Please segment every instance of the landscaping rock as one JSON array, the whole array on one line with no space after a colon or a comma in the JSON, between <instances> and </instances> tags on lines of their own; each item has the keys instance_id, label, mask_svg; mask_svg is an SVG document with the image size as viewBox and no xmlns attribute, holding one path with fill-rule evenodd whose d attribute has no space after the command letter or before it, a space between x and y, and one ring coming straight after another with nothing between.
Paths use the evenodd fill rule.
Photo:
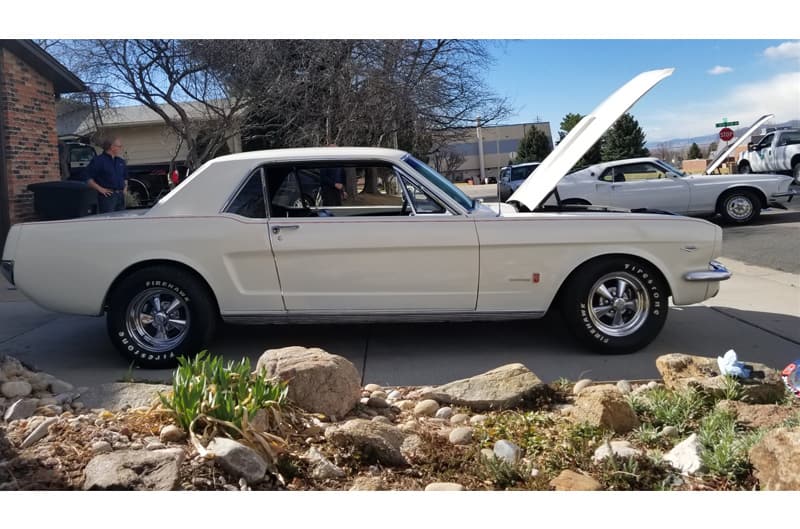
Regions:
<instances>
[{"instance_id":1,"label":"landscaping rock","mask_svg":"<svg viewBox=\"0 0 800 529\"><path fill-rule=\"evenodd\" d=\"M492 453L494 457L503 461L511 465L516 465L519 461L521 457L521 448L514 443L507 440L499 440L494 444Z\"/></svg>"},{"instance_id":2,"label":"landscaping rock","mask_svg":"<svg viewBox=\"0 0 800 529\"><path fill-rule=\"evenodd\" d=\"M414 409L416 405L415 401L407 400L400 400L393 403L393 405L402 411L409 411Z\"/></svg>"},{"instance_id":3,"label":"landscaping rock","mask_svg":"<svg viewBox=\"0 0 800 529\"><path fill-rule=\"evenodd\" d=\"M686 439L677 445L664 456L664 460L668 462L674 468L688 475L694 474L703 470L703 465L700 456L700 452L701 446L697 434L693 433Z\"/></svg>"},{"instance_id":4,"label":"landscaping rock","mask_svg":"<svg viewBox=\"0 0 800 529\"><path fill-rule=\"evenodd\" d=\"M472 440L473 429L470 427L458 427L451 431L448 438L450 442L455 445L465 445L469 444Z\"/></svg>"},{"instance_id":5,"label":"landscaping rock","mask_svg":"<svg viewBox=\"0 0 800 529\"><path fill-rule=\"evenodd\" d=\"M604 443L595 450L592 460L595 462L599 462L605 460L613 454L615 457L624 458L636 457L643 453L639 450L635 449L628 441L621 440L619 441L612 441Z\"/></svg>"},{"instance_id":6,"label":"landscaping rock","mask_svg":"<svg viewBox=\"0 0 800 529\"><path fill-rule=\"evenodd\" d=\"M464 491L465 487L461 484L449 482L436 482L430 484L425 487L424 491Z\"/></svg>"},{"instance_id":7,"label":"landscaping rock","mask_svg":"<svg viewBox=\"0 0 800 529\"><path fill-rule=\"evenodd\" d=\"M657 434L658 437L667 438L677 437L679 434L679 430L673 426L668 425L663 427L661 431Z\"/></svg>"},{"instance_id":8,"label":"landscaping rock","mask_svg":"<svg viewBox=\"0 0 800 529\"><path fill-rule=\"evenodd\" d=\"M186 438L186 433L179 427L175 425L170 424L163 427L162 428L159 435L159 439L162 443L177 442L175 443L183 442Z\"/></svg>"},{"instance_id":9,"label":"landscaping rock","mask_svg":"<svg viewBox=\"0 0 800 529\"><path fill-rule=\"evenodd\" d=\"M767 433L760 441L750 448L748 454L750 462L754 469L754 475L759 481L761 490L782 491L795 491L800 490L800 428L778 428Z\"/></svg>"},{"instance_id":10,"label":"landscaping rock","mask_svg":"<svg viewBox=\"0 0 800 529\"><path fill-rule=\"evenodd\" d=\"M214 454L214 461L218 463L225 470L237 478L243 478L249 483L259 483L264 477L267 470L267 465L263 458L254 450L238 442L228 438L221 437L217 437L210 442L207 448L208 451Z\"/></svg>"},{"instance_id":11,"label":"landscaping rock","mask_svg":"<svg viewBox=\"0 0 800 529\"><path fill-rule=\"evenodd\" d=\"M108 453L112 452L112 447L110 443L106 441L99 441L92 444L91 447L92 454L97 455Z\"/></svg>"},{"instance_id":12,"label":"landscaping rock","mask_svg":"<svg viewBox=\"0 0 800 529\"><path fill-rule=\"evenodd\" d=\"M39 404L38 399L18 399L8 407L4 415L4 420L8 422L19 419L27 419L35 412Z\"/></svg>"},{"instance_id":13,"label":"landscaping rock","mask_svg":"<svg viewBox=\"0 0 800 529\"><path fill-rule=\"evenodd\" d=\"M362 419L352 419L343 424L330 426L325 432L325 438L334 445L341 447L356 450L366 461L376 461L387 465L398 466L406 466L408 462L401 450L406 434L395 426L383 424Z\"/></svg>"},{"instance_id":14,"label":"landscaping rock","mask_svg":"<svg viewBox=\"0 0 800 529\"><path fill-rule=\"evenodd\" d=\"M75 389L73 385L61 380L57 379L53 379L50 381L49 388L51 393L56 395L71 392Z\"/></svg>"},{"instance_id":15,"label":"landscaping rock","mask_svg":"<svg viewBox=\"0 0 800 529\"><path fill-rule=\"evenodd\" d=\"M385 424L389 424L389 425L393 424L392 422L388 417L380 415L378 415L370 419L374 422L379 422Z\"/></svg>"},{"instance_id":16,"label":"landscaping rock","mask_svg":"<svg viewBox=\"0 0 800 529\"><path fill-rule=\"evenodd\" d=\"M439 408L439 403L435 400L428 399L418 402L414 408L414 415L417 416L433 417Z\"/></svg>"},{"instance_id":17,"label":"landscaping rock","mask_svg":"<svg viewBox=\"0 0 800 529\"><path fill-rule=\"evenodd\" d=\"M455 425L463 424L468 422L469 420L469 415L465 414L454 414L450 419L450 424Z\"/></svg>"},{"instance_id":18,"label":"landscaping rock","mask_svg":"<svg viewBox=\"0 0 800 529\"><path fill-rule=\"evenodd\" d=\"M174 490L178 488L179 482L179 469L185 455L183 449L176 448L156 451L137 451L127 450L98 455L93 458L86 467L84 474L85 478L83 488L85 490Z\"/></svg>"},{"instance_id":19,"label":"landscaping rock","mask_svg":"<svg viewBox=\"0 0 800 529\"><path fill-rule=\"evenodd\" d=\"M20 449L24 449L29 447L49 434L49 430L50 426L59 420L55 417L50 417L39 423L23 441L20 446Z\"/></svg>"},{"instance_id":20,"label":"landscaping rock","mask_svg":"<svg viewBox=\"0 0 800 529\"><path fill-rule=\"evenodd\" d=\"M387 398L387 394L385 391L381 390L376 390L371 392L369 396L370 398L374 398L386 400Z\"/></svg>"},{"instance_id":21,"label":"landscaping rock","mask_svg":"<svg viewBox=\"0 0 800 529\"><path fill-rule=\"evenodd\" d=\"M368 398L366 405L373 408L384 409L390 406L384 398L372 396Z\"/></svg>"},{"instance_id":22,"label":"landscaping rock","mask_svg":"<svg viewBox=\"0 0 800 529\"><path fill-rule=\"evenodd\" d=\"M502 366L477 376L448 383L434 388L422 395L422 398L434 399L441 403L468 407L476 411L501 410L532 404L539 397L550 391L547 385L542 382L538 377L522 364L516 363Z\"/></svg>"},{"instance_id":23,"label":"landscaping rock","mask_svg":"<svg viewBox=\"0 0 800 529\"><path fill-rule=\"evenodd\" d=\"M733 414L739 423L750 428L770 428L781 425L785 421L791 418L797 413L796 409L776 404L750 404L739 401L724 400L717 403L716 408Z\"/></svg>"},{"instance_id":24,"label":"landscaping rock","mask_svg":"<svg viewBox=\"0 0 800 529\"><path fill-rule=\"evenodd\" d=\"M330 479L343 479L347 474L340 468L327 459L324 455L312 446L304 456L304 457L312 466L312 471L311 475L315 479L325 480Z\"/></svg>"},{"instance_id":25,"label":"landscaping rock","mask_svg":"<svg viewBox=\"0 0 800 529\"><path fill-rule=\"evenodd\" d=\"M557 491L597 491L602 490L602 485L594 479L588 476L569 470L564 470L557 477L550 481L550 486Z\"/></svg>"},{"instance_id":26,"label":"landscaping rock","mask_svg":"<svg viewBox=\"0 0 800 529\"><path fill-rule=\"evenodd\" d=\"M617 389L619 390L621 394L626 395L630 394L632 391L632 387L629 381L622 379L624 380L619 380L616 385Z\"/></svg>"},{"instance_id":27,"label":"landscaping rock","mask_svg":"<svg viewBox=\"0 0 800 529\"><path fill-rule=\"evenodd\" d=\"M10 380L12 381L5 382L0 385L0 392L5 397L10 399L18 397L26 397L32 393L32 387L30 383L24 380Z\"/></svg>"},{"instance_id":28,"label":"landscaping rock","mask_svg":"<svg viewBox=\"0 0 800 529\"><path fill-rule=\"evenodd\" d=\"M386 490L380 477L357 477L349 490L352 491L379 491Z\"/></svg>"},{"instance_id":29,"label":"landscaping rock","mask_svg":"<svg viewBox=\"0 0 800 529\"><path fill-rule=\"evenodd\" d=\"M477 425L484 423L486 421L487 417L486 415L475 415L469 419L469 423L474 426Z\"/></svg>"},{"instance_id":30,"label":"landscaping rock","mask_svg":"<svg viewBox=\"0 0 800 529\"><path fill-rule=\"evenodd\" d=\"M172 391L172 386L160 384L126 383L109 383L87 389L81 396L81 400L87 408L92 409L103 408L117 410L121 410L127 407L132 408L149 407L158 402L158 392L167 393Z\"/></svg>"},{"instance_id":31,"label":"landscaping rock","mask_svg":"<svg viewBox=\"0 0 800 529\"><path fill-rule=\"evenodd\" d=\"M395 401L402 398L402 394L397 390L393 390L386 396L387 400L391 401Z\"/></svg>"},{"instance_id":32,"label":"landscaping rock","mask_svg":"<svg viewBox=\"0 0 800 529\"><path fill-rule=\"evenodd\" d=\"M682 354L670 354L661 356L656 359L656 367L663 378L665 386L669 389L682 390L691 388L703 391L717 398L722 398L725 394L725 377L720 375L719 367L716 357L705 357ZM779 371L760 363L742 362L753 370L749 379L738 379L743 393L741 400L745 402L757 404L770 404L780 402L785 396L785 387Z\"/></svg>"},{"instance_id":33,"label":"landscaping rock","mask_svg":"<svg viewBox=\"0 0 800 529\"><path fill-rule=\"evenodd\" d=\"M259 359L256 368L257 372L264 371L268 376L291 382L288 389L288 398L306 411L320 413L330 416L341 417L347 414L358 403L361 396L360 376L355 366L346 358L328 353L320 348L294 347L267 350Z\"/></svg>"},{"instance_id":34,"label":"landscaping rock","mask_svg":"<svg viewBox=\"0 0 800 529\"><path fill-rule=\"evenodd\" d=\"M614 385L600 385L585 388L576 398L575 405L569 412L569 417L576 422L584 422L594 426L607 428L619 434L624 434L639 426L639 421L632 407Z\"/></svg>"},{"instance_id":35,"label":"landscaping rock","mask_svg":"<svg viewBox=\"0 0 800 529\"><path fill-rule=\"evenodd\" d=\"M482 458L486 460L494 460L495 456L493 450L488 448L482 448L480 452Z\"/></svg>"},{"instance_id":36,"label":"landscaping rock","mask_svg":"<svg viewBox=\"0 0 800 529\"><path fill-rule=\"evenodd\" d=\"M382 386L381 386L377 384L371 383L364 386L364 390L370 393L375 392L373 391L378 391L382 390Z\"/></svg>"},{"instance_id":37,"label":"landscaping rock","mask_svg":"<svg viewBox=\"0 0 800 529\"><path fill-rule=\"evenodd\" d=\"M443 419L447 420L451 418L453 414L453 411L451 407L443 407L439 409L438 409L435 415L435 418L439 419Z\"/></svg>"},{"instance_id":38,"label":"landscaping rock","mask_svg":"<svg viewBox=\"0 0 800 529\"><path fill-rule=\"evenodd\" d=\"M590 386L594 382L590 379L581 379L574 384L572 391L573 395L577 395L585 388Z\"/></svg>"}]
</instances>

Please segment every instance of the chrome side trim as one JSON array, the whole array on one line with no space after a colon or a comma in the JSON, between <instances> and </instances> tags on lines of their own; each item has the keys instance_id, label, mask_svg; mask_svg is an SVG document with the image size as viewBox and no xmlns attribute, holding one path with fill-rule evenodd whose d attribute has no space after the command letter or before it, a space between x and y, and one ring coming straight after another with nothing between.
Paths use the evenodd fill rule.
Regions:
<instances>
[{"instance_id":1,"label":"chrome side trim","mask_svg":"<svg viewBox=\"0 0 800 529\"><path fill-rule=\"evenodd\" d=\"M727 280L732 276L732 273L725 268L722 264L717 261L713 260L709 262L710 270L693 272L689 272L684 275L684 279L688 281L711 282Z\"/></svg>"},{"instance_id":2,"label":"chrome side trim","mask_svg":"<svg viewBox=\"0 0 800 529\"><path fill-rule=\"evenodd\" d=\"M247 314L223 314L222 319L227 323L254 325L271 324L313 324L336 323L423 322L454 322L477 321L498 321L522 319L538 319L544 317L545 311L517 312L452 312L406 313L400 312L374 313L291 313Z\"/></svg>"},{"instance_id":3,"label":"chrome side trim","mask_svg":"<svg viewBox=\"0 0 800 529\"><path fill-rule=\"evenodd\" d=\"M791 189L786 192L780 193L775 193L770 195L770 198L775 199L773 198L792 197L799 195L800 195L800 190L796 189Z\"/></svg>"}]
</instances>

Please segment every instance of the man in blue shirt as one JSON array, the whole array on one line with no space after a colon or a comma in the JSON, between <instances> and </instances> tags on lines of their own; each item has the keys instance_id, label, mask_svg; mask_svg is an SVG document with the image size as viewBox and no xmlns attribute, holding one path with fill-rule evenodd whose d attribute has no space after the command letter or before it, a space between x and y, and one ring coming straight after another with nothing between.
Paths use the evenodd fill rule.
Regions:
<instances>
[{"instance_id":1,"label":"man in blue shirt","mask_svg":"<svg viewBox=\"0 0 800 529\"><path fill-rule=\"evenodd\" d=\"M98 192L98 213L105 213L125 209L125 196L128 174L125 162L120 156L123 145L119 138L111 138L103 141L102 146L104 152L93 159L84 170L83 175L90 187Z\"/></svg>"}]
</instances>

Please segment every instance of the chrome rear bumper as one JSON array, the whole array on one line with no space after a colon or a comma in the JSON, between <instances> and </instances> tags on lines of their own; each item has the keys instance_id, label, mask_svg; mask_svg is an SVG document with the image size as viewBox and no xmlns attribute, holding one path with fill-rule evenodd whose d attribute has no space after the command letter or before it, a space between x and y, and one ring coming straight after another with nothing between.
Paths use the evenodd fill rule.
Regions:
<instances>
[{"instance_id":1,"label":"chrome rear bumper","mask_svg":"<svg viewBox=\"0 0 800 529\"><path fill-rule=\"evenodd\" d=\"M688 272L684 276L685 281L701 282L710 282L728 280L733 274L725 268L722 264L717 261L713 260L709 262L709 270L692 272Z\"/></svg>"}]
</instances>

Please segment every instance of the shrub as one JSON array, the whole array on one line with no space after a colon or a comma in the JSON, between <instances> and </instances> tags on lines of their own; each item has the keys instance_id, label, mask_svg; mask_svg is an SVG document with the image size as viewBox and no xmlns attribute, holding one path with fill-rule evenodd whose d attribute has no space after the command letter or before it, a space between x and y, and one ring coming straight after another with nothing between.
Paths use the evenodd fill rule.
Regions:
<instances>
[{"instance_id":1,"label":"shrub","mask_svg":"<svg viewBox=\"0 0 800 529\"><path fill-rule=\"evenodd\" d=\"M262 373L251 373L250 359L246 358L238 362L229 362L224 366L222 357L209 356L206 350L189 360L183 357L179 357L179 366L173 374L173 388L171 393L167 395L159 394L162 404L174 413L179 424L189 432L193 421L201 416L210 417L225 423L229 423L242 430L245 416L250 418L260 409L278 407L285 402L288 388L286 383L269 379Z\"/></svg>"}]
</instances>

